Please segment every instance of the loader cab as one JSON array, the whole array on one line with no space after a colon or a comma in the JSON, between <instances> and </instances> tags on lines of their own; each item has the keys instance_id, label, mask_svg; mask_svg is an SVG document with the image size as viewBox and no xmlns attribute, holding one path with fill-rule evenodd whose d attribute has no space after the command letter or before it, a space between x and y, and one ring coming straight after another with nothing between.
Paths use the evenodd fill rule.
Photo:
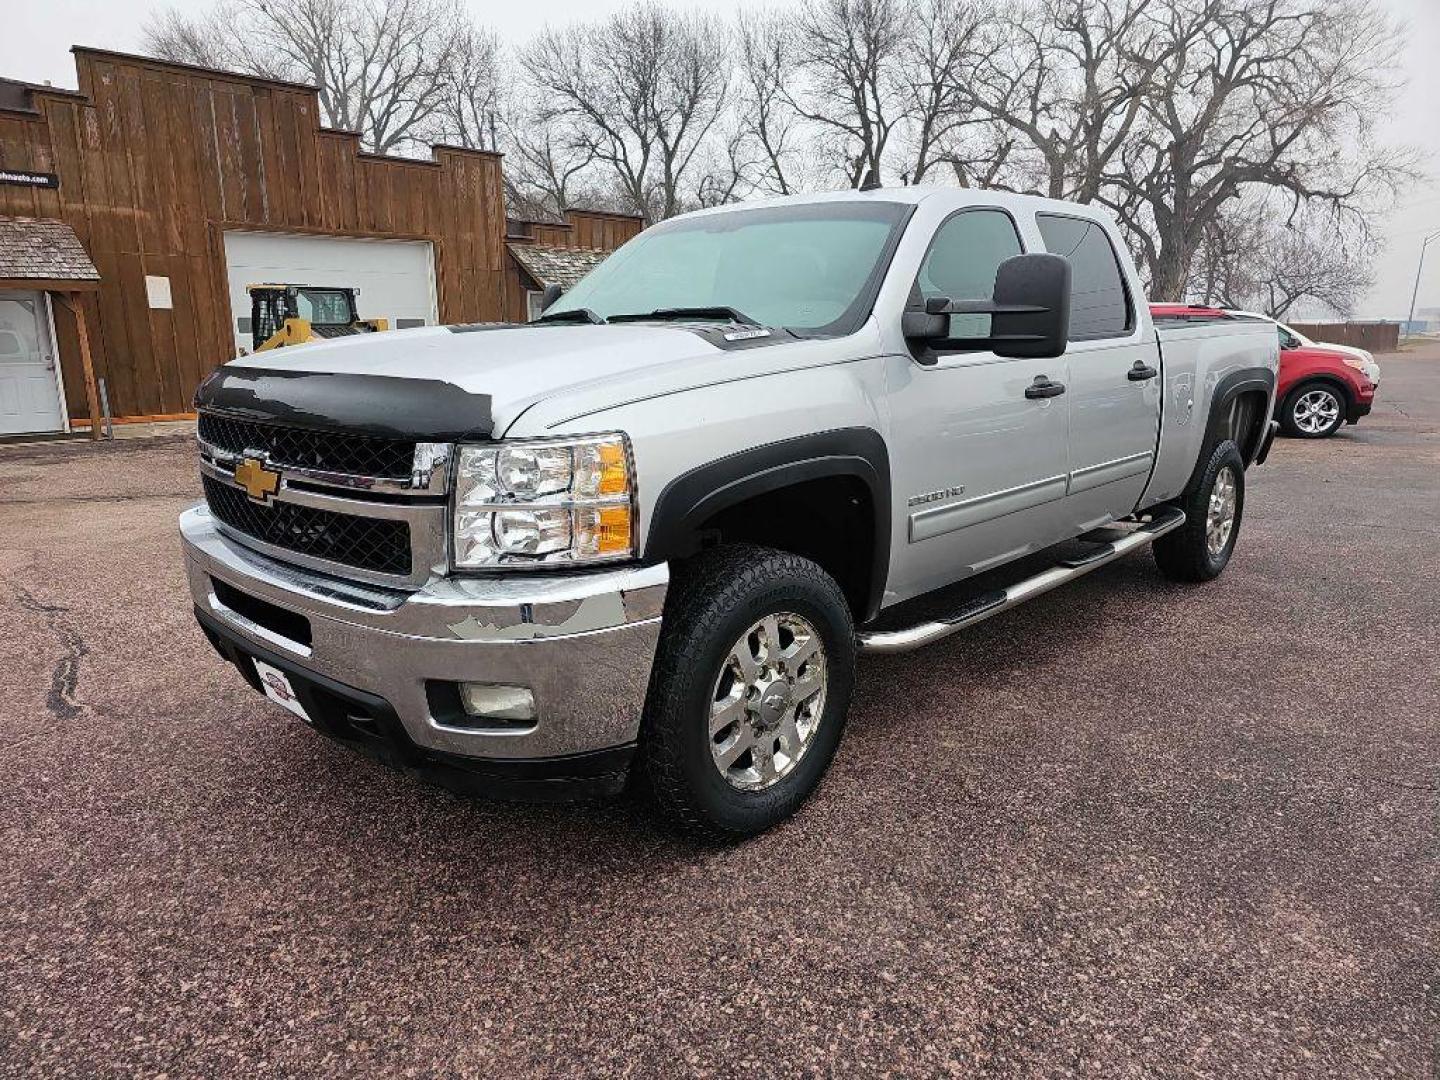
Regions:
<instances>
[{"instance_id":1,"label":"loader cab","mask_svg":"<svg viewBox=\"0 0 1440 1080\"><path fill-rule=\"evenodd\" d=\"M252 351L257 352L307 341L386 329L389 324L384 320L360 320L358 313L357 300L358 290L350 287L330 287L293 284L258 284L246 287L251 300Z\"/></svg>"}]
</instances>

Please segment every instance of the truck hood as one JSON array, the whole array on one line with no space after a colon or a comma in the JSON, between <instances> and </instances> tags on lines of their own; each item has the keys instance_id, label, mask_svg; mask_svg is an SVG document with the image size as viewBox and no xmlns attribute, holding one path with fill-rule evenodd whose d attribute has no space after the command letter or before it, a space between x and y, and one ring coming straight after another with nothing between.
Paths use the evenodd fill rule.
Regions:
<instances>
[{"instance_id":1,"label":"truck hood","mask_svg":"<svg viewBox=\"0 0 1440 1080\"><path fill-rule=\"evenodd\" d=\"M520 412L550 395L594 390L608 383L628 382L662 370L683 379L686 367L704 368L706 360L734 361L720 329L646 325L567 325L439 327L360 335L241 357L225 365L201 387L197 402L256 418L284 419L299 425L349 427L375 434L428 434L416 425L421 414L430 414L431 438L501 434ZM732 347L744 352L793 339L780 335L736 342ZM705 377L696 370L691 377L703 382Z\"/></svg>"},{"instance_id":2,"label":"truck hood","mask_svg":"<svg viewBox=\"0 0 1440 1080\"><path fill-rule=\"evenodd\" d=\"M432 327L347 337L243 357L227 366L430 380L449 383L469 392L488 394L497 405L530 398L555 387L572 387L692 356L715 355L720 350L693 331L677 327L630 325L598 326L561 324L529 327L489 326L483 324L472 327Z\"/></svg>"}]
</instances>

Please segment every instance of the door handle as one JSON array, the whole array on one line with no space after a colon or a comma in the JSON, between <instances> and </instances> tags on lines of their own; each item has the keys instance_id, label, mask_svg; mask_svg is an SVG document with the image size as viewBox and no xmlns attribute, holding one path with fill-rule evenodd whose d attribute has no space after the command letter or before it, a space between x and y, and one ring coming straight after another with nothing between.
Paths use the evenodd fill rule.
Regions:
<instances>
[{"instance_id":1,"label":"door handle","mask_svg":"<svg viewBox=\"0 0 1440 1080\"><path fill-rule=\"evenodd\" d=\"M1158 371L1154 367L1147 365L1142 360L1137 360L1129 371L1127 376L1130 381L1145 381L1154 378L1158 375Z\"/></svg>"},{"instance_id":2,"label":"door handle","mask_svg":"<svg viewBox=\"0 0 1440 1080\"><path fill-rule=\"evenodd\" d=\"M1066 392L1065 384L1050 380L1048 376L1038 375L1034 381L1024 392L1024 396L1028 399L1042 399L1056 397Z\"/></svg>"}]
</instances>

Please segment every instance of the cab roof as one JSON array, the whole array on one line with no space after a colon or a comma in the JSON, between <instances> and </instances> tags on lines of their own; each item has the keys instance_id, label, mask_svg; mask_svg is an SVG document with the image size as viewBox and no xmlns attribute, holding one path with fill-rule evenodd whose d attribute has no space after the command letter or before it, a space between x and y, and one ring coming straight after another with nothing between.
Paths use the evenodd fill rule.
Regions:
<instances>
[{"instance_id":1,"label":"cab roof","mask_svg":"<svg viewBox=\"0 0 1440 1080\"><path fill-rule=\"evenodd\" d=\"M952 204L958 208L973 204L1030 212L1049 210L1106 221L1114 221L1107 209L1093 204L1082 204L1039 196L981 188L968 188L923 185L873 188L868 190L846 189L837 191L766 197L704 208L681 215L671 221L755 208L840 203L874 202L910 205L936 200Z\"/></svg>"}]
</instances>

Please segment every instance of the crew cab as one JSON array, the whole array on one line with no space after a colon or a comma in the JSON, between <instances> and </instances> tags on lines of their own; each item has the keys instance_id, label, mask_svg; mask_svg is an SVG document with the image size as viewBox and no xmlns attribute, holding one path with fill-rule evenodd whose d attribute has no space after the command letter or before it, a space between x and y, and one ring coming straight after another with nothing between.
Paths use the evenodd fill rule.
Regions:
<instances>
[{"instance_id":1,"label":"crew cab","mask_svg":"<svg viewBox=\"0 0 1440 1080\"><path fill-rule=\"evenodd\" d=\"M986 191L910 188L796 197L701 210L650 227L526 325L462 325L369 335L230 361L197 391L203 502L179 522L196 617L212 643L252 686L324 733L453 786L530 798L613 793L635 780L668 818L696 832L734 839L783 820L811 794L838 750L860 655L927 646L1145 546L1167 578L1199 583L1219 576L1235 551L1244 509L1246 470L1269 450L1279 350L1273 328L1246 321L1154 324L1113 220L1097 207Z\"/></svg>"},{"instance_id":2,"label":"crew cab","mask_svg":"<svg viewBox=\"0 0 1440 1080\"><path fill-rule=\"evenodd\" d=\"M1275 402L1275 417L1286 435L1311 439L1331 437L1346 424L1354 424L1371 412L1379 380L1379 365L1368 351L1347 346L1315 343L1291 328L1263 314L1198 305L1151 304L1152 318L1171 322L1225 320L1259 322L1274 329L1280 342L1280 363Z\"/></svg>"}]
</instances>

